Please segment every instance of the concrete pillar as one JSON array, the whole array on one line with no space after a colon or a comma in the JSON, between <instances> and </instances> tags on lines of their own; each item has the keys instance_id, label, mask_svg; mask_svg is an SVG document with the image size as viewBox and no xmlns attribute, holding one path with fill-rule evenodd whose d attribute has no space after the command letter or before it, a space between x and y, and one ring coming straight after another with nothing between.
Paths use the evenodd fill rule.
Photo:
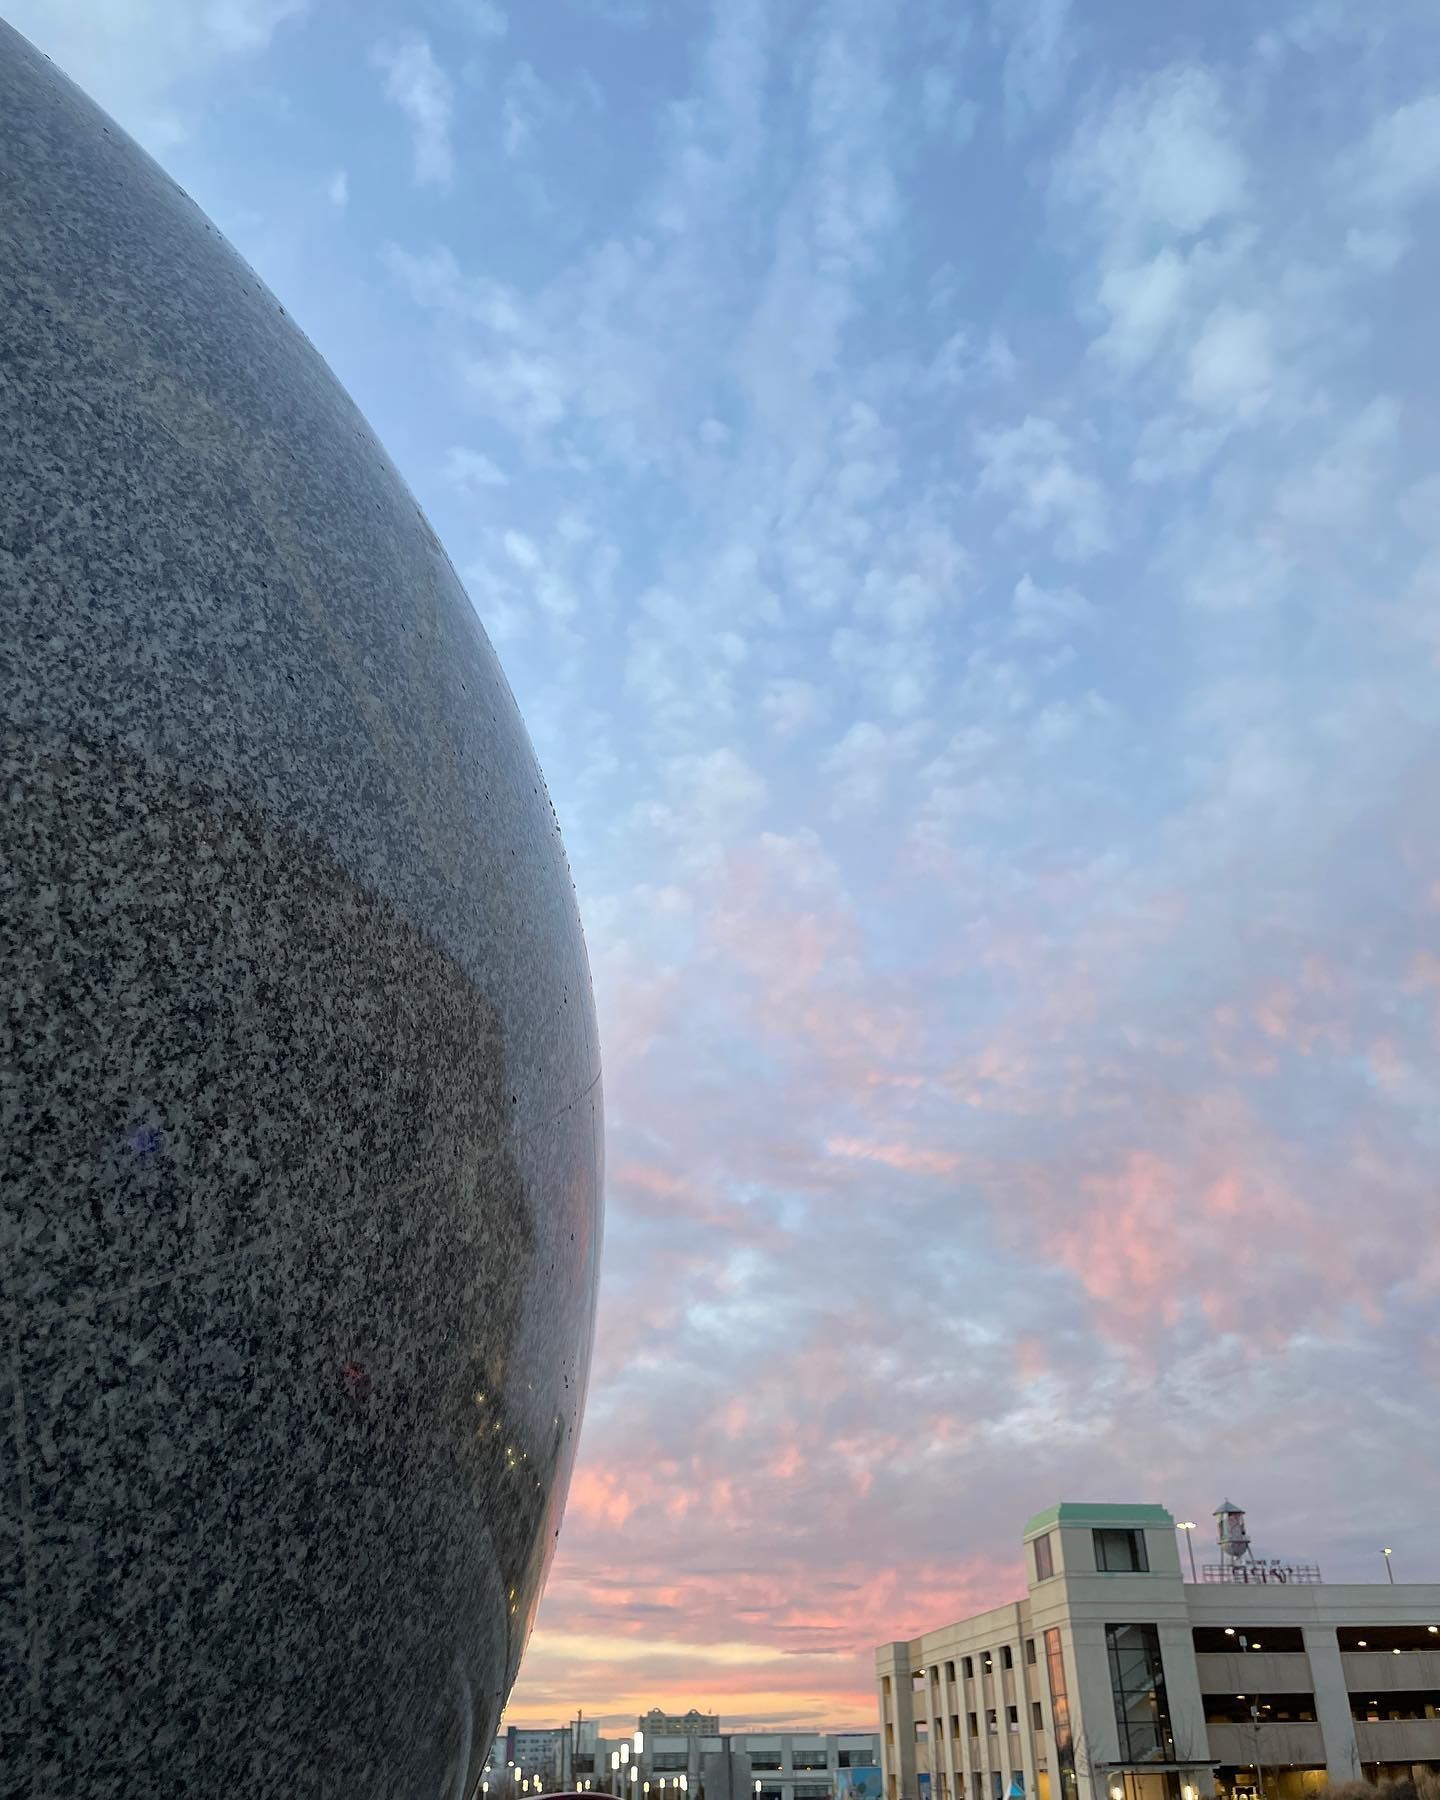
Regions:
<instances>
[{"instance_id":1,"label":"concrete pillar","mask_svg":"<svg viewBox=\"0 0 1440 1800\"><path fill-rule=\"evenodd\" d=\"M1315 1696L1316 1717L1322 1731L1328 1780L1333 1784L1362 1779L1361 1763L1353 1725L1348 1688L1334 1626L1306 1626L1302 1628Z\"/></svg>"}]
</instances>

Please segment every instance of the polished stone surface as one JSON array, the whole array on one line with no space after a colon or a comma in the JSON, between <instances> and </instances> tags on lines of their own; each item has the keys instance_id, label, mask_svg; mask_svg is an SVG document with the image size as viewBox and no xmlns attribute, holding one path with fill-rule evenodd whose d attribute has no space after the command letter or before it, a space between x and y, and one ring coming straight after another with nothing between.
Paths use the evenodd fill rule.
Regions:
<instances>
[{"instance_id":1,"label":"polished stone surface","mask_svg":"<svg viewBox=\"0 0 1440 1800\"><path fill-rule=\"evenodd\" d=\"M177 187L29 46L0 24L0 1292L5 1343L0 1410L0 1795L433 1798L469 1792L518 1663L558 1529L585 1389L594 1310L602 1154L598 1043L575 898L543 781L504 677L441 548L363 420L283 310Z\"/></svg>"}]
</instances>

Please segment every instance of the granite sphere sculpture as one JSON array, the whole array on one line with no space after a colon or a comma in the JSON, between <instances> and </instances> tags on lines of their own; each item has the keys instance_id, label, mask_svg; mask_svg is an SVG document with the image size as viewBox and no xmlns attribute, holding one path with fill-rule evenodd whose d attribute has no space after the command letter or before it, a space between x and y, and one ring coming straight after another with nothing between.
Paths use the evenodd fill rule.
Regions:
<instances>
[{"instance_id":1,"label":"granite sphere sculpture","mask_svg":"<svg viewBox=\"0 0 1440 1800\"><path fill-rule=\"evenodd\" d=\"M441 547L360 415L284 311L181 191L32 47L0 24L0 1286L6 1349L0 1411L0 1791L25 1795L432 1800L471 1793L522 1651L558 1531L587 1380L597 1273L602 1145L598 1045L577 905L545 786L503 674Z\"/></svg>"}]
</instances>

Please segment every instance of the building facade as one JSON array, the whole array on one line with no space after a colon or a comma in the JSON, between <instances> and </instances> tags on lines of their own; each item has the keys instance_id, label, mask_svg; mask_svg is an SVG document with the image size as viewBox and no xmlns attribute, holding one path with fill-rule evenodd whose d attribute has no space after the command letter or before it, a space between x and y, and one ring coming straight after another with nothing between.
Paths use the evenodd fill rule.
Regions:
<instances>
[{"instance_id":1,"label":"building facade","mask_svg":"<svg viewBox=\"0 0 1440 1800\"><path fill-rule=\"evenodd\" d=\"M682 1714L667 1714L658 1706L637 1720L637 1728L651 1735L718 1736L720 1732L719 1715L702 1713L693 1708Z\"/></svg>"},{"instance_id":2,"label":"building facade","mask_svg":"<svg viewBox=\"0 0 1440 1800\"><path fill-rule=\"evenodd\" d=\"M496 1738L486 1768L490 1775L498 1776L510 1770L519 1769L523 1777L540 1778L543 1791L563 1791L572 1788L577 1758L577 1726L532 1729L509 1727ZM594 1742L594 1725L589 1727L590 1743ZM580 1736L583 1743L584 1728L580 1727Z\"/></svg>"},{"instance_id":3,"label":"building facade","mask_svg":"<svg viewBox=\"0 0 1440 1800\"><path fill-rule=\"evenodd\" d=\"M667 1795L682 1794L685 1800L783 1800L881 1800L880 1742L876 1733L796 1733L652 1731L649 1715L641 1720L642 1747L637 1754L633 1739L596 1739L591 1770L583 1767L587 1759L583 1752L572 1760L577 1781L591 1775L595 1791L640 1800L666 1800ZM620 1771L611 1768L611 1755L622 1750L628 1752Z\"/></svg>"},{"instance_id":4,"label":"building facade","mask_svg":"<svg viewBox=\"0 0 1440 1800\"><path fill-rule=\"evenodd\" d=\"M1163 1507L1065 1504L1034 1517L1024 1529L1027 1594L1017 1602L876 1650L884 1800L1194 1800L1218 1794L1237 1800L1302 1800L1329 1782L1391 1779L1440 1768L1440 1585L1326 1585L1312 1567L1254 1561L1237 1508L1223 1508L1220 1560L1184 1581L1174 1518Z\"/></svg>"}]
</instances>

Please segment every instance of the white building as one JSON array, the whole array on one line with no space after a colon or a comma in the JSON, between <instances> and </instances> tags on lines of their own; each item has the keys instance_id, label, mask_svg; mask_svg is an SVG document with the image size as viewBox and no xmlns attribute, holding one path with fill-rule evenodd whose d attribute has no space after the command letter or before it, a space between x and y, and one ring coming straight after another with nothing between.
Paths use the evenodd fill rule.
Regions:
<instances>
[{"instance_id":1,"label":"white building","mask_svg":"<svg viewBox=\"0 0 1440 1800\"><path fill-rule=\"evenodd\" d=\"M1183 1580L1175 1520L1163 1507L1066 1504L1035 1516L1024 1529L1027 1593L1014 1603L875 1650L886 1800L1194 1800L1210 1795L1300 1800L1328 1782L1390 1779L1440 1767L1440 1585L1326 1585L1312 1566L1256 1562L1238 1509L1221 1508L1221 1549L1194 1581Z\"/></svg>"}]
</instances>

